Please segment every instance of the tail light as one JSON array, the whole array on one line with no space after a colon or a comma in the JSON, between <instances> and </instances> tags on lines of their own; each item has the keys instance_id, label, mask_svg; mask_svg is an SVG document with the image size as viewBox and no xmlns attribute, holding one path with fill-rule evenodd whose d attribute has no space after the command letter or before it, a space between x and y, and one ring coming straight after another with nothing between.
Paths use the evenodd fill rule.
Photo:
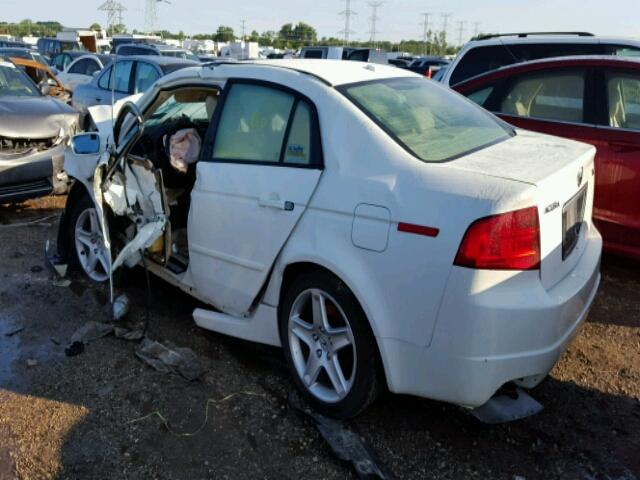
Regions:
<instances>
[{"instance_id":1,"label":"tail light","mask_svg":"<svg viewBox=\"0 0 640 480\"><path fill-rule=\"evenodd\" d=\"M538 211L536 206L479 219L470 225L465 234L454 261L454 265L477 269L500 270L535 270L540 268L540 233Z\"/></svg>"},{"instance_id":2,"label":"tail light","mask_svg":"<svg viewBox=\"0 0 640 480\"><path fill-rule=\"evenodd\" d=\"M425 73L425 77L428 77L426 78L431 79L433 75L433 73L431 67L429 67Z\"/></svg>"}]
</instances>

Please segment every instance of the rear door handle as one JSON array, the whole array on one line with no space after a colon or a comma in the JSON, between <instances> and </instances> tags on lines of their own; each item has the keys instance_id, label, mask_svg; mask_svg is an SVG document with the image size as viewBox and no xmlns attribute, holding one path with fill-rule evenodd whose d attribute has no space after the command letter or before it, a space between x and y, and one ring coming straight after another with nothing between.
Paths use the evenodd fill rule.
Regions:
<instances>
[{"instance_id":1,"label":"rear door handle","mask_svg":"<svg viewBox=\"0 0 640 480\"><path fill-rule=\"evenodd\" d=\"M258 202L261 207L279 209L279 210L290 211L294 210L294 203L292 202L280 199L278 195L273 194L260 198Z\"/></svg>"}]
</instances>

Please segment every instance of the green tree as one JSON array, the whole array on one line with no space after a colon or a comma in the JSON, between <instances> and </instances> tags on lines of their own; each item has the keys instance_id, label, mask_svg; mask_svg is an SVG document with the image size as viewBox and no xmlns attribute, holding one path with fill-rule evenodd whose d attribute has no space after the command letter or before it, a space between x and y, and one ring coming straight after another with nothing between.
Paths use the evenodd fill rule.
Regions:
<instances>
[{"instance_id":1,"label":"green tree","mask_svg":"<svg viewBox=\"0 0 640 480\"><path fill-rule=\"evenodd\" d=\"M254 42L259 42L260 38L260 34L255 30L253 30L249 38L249 41Z\"/></svg>"},{"instance_id":2,"label":"green tree","mask_svg":"<svg viewBox=\"0 0 640 480\"><path fill-rule=\"evenodd\" d=\"M229 42L235 40L235 35L233 30L230 26L219 26L215 35L214 40L221 42Z\"/></svg>"},{"instance_id":3,"label":"green tree","mask_svg":"<svg viewBox=\"0 0 640 480\"><path fill-rule=\"evenodd\" d=\"M99 23L95 22L89 28L94 31L101 31L102 29L101 25Z\"/></svg>"}]
</instances>

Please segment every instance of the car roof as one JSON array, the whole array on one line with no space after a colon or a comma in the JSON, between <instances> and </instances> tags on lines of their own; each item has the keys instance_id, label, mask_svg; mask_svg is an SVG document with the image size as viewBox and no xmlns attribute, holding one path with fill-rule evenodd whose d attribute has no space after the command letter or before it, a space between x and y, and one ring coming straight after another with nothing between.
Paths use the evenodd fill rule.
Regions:
<instances>
[{"instance_id":1,"label":"car roof","mask_svg":"<svg viewBox=\"0 0 640 480\"><path fill-rule=\"evenodd\" d=\"M414 77L418 75L408 70L398 68L392 65L387 65L355 61L323 59L268 59L233 63L233 65L254 65L264 67L282 68L308 74L321 80L325 83L334 86L345 84L399 77Z\"/></svg>"},{"instance_id":2,"label":"car roof","mask_svg":"<svg viewBox=\"0 0 640 480\"><path fill-rule=\"evenodd\" d=\"M159 66L173 65L176 64L185 64L200 65L200 63L195 61L180 58L176 57L172 57L157 55L123 55L117 57L118 61L127 61L131 60L138 61L146 61L150 63L153 63Z\"/></svg>"},{"instance_id":3,"label":"car roof","mask_svg":"<svg viewBox=\"0 0 640 480\"><path fill-rule=\"evenodd\" d=\"M640 69L640 57L628 57L608 55L584 55L582 56L571 56L555 57L540 59L512 64L472 77L454 86L454 89L460 88L464 89L482 84L486 81L532 70L541 70L545 68L554 67L561 68L567 66L613 66Z\"/></svg>"},{"instance_id":4,"label":"car roof","mask_svg":"<svg viewBox=\"0 0 640 480\"><path fill-rule=\"evenodd\" d=\"M600 43L605 44L621 44L640 47L640 40L620 37L589 36L570 34L535 34L527 36L517 36L520 34L514 34L510 36L497 36L484 39L472 40L468 42L469 47L475 47L495 45L534 44L596 44Z\"/></svg>"}]
</instances>

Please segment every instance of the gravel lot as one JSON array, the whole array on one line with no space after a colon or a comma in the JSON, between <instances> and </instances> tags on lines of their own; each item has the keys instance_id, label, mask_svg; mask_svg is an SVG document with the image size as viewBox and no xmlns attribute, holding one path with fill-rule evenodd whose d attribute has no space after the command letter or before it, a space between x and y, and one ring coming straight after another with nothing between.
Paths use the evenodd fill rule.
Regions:
<instances>
[{"instance_id":1,"label":"gravel lot","mask_svg":"<svg viewBox=\"0 0 640 480\"><path fill-rule=\"evenodd\" d=\"M337 459L309 421L287 407L287 393L292 389L280 351L207 332L196 327L190 315L197 302L158 280L152 280L154 302L150 312L149 336L191 348L203 357L209 371L200 381L188 382L177 375L158 373L134 357L135 343L107 337L88 345L83 354L67 359L63 349L73 332L88 320L108 320L107 288L74 276L70 286L55 285L44 261L45 239L55 237L56 217L34 225L18 227L9 225L58 214L65 198L48 198L0 208L0 479L76 478L81 479L118 478L198 479L203 478L353 478L352 469ZM501 426L484 426L456 407L416 398L386 394L353 423L384 464L399 478L478 479L640 479L640 265L607 256L602 263L603 281L587 323L547 380L531 394L546 407L540 415ZM144 275L134 271L129 278L133 317L145 315Z\"/></svg>"}]
</instances>

